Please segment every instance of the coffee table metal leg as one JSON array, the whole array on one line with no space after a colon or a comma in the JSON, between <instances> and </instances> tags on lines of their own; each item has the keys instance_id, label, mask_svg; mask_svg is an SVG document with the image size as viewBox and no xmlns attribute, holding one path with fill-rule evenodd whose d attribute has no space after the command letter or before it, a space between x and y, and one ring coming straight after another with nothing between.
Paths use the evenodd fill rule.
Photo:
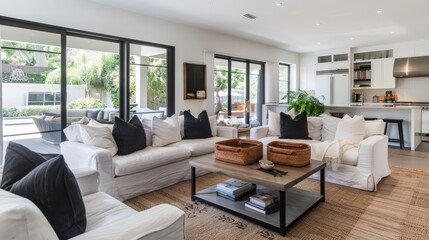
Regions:
<instances>
[{"instance_id":1,"label":"coffee table metal leg","mask_svg":"<svg viewBox=\"0 0 429 240\"><path fill-rule=\"evenodd\" d=\"M322 168L320 171L320 193L322 196L322 200L324 203L325 199L325 168Z\"/></svg>"},{"instance_id":2,"label":"coffee table metal leg","mask_svg":"<svg viewBox=\"0 0 429 240\"><path fill-rule=\"evenodd\" d=\"M286 233L286 193L285 191L281 191L279 192L280 204L280 218L279 235L280 233L283 237Z\"/></svg>"},{"instance_id":3,"label":"coffee table metal leg","mask_svg":"<svg viewBox=\"0 0 429 240\"><path fill-rule=\"evenodd\" d=\"M191 167L191 200L194 201L195 199L194 194L195 196L196 190L196 180L195 171L195 167Z\"/></svg>"}]
</instances>

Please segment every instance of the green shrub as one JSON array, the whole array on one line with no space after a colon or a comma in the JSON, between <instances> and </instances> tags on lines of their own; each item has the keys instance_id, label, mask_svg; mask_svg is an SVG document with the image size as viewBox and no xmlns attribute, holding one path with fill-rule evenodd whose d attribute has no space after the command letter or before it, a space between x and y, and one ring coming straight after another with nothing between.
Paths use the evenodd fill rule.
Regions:
<instances>
[{"instance_id":1,"label":"green shrub","mask_svg":"<svg viewBox=\"0 0 429 240\"><path fill-rule=\"evenodd\" d=\"M54 109L58 109L58 107L52 106L21 106L19 107L3 107L2 109L3 117L17 117L34 116L38 116L41 112L48 111Z\"/></svg>"},{"instance_id":2,"label":"green shrub","mask_svg":"<svg viewBox=\"0 0 429 240\"><path fill-rule=\"evenodd\" d=\"M99 108L104 109L107 105L103 102L97 99L93 98L79 98L70 103L68 106L69 109L88 109Z\"/></svg>"}]
</instances>

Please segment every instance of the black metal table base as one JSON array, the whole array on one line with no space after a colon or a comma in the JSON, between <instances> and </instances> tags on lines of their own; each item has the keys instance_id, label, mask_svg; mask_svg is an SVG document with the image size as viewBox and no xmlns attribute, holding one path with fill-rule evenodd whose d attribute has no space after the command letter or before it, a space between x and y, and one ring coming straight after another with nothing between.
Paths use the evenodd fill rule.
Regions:
<instances>
[{"instance_id":1,"label":"black metal table base","mask_svg":"<svg viewBox=\"0 0 429 240\"><path fill-rule=\"evenodd\" d=\"M195 167L191 167L191 197L192 201L197 200L255 223L261 226L279 233L280 235L285 236L286 230L290 227L320 202L325 202L325 169L320 169L320 195L306 191L301 189L293 188L286 191L271 191L278 194L280 205L279 211L273 214L266 215L249 210L247 211L244 206L244 202L249 198L236 202L217 196L215 186L196 193L196 182ZM261 187L261 191L269 191L268 188ZM294 206L289 208L289 211L287 206Z\"/></svg>"}]
</instances>

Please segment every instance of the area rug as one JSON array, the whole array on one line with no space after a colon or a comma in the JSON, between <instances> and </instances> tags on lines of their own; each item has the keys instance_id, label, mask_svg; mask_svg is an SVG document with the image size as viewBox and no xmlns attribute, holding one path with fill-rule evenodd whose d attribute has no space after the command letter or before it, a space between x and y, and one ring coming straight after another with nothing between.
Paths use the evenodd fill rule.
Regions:
<instances>
[{"instance_id":1,"label":"area rug","mask_svg":"<svg viewBox=\"0 0 429 240\"><path fill-rule=\"evenodd\" d=\"M190 198L190 181L185 181L163 189L131 199L125 202L129 206L140 211L162 203L169 203L183 210L186 214L185 230L187 239L267 239L271 240L276 239L429 239L429 172L424 172L401 168L393 168L391 176L384 179L378 184L378 192L368 192L351 188L328 183L326 185L326 202L321 203L288 230L285 237L245 220L215 208L199 202L192 202ZM197 178L197 190L205 188L229 178L220 174L208 174ZM300 188L317 192L320 184L317 180L308 179L296 186Z\"/></svg>"}]
</instances>

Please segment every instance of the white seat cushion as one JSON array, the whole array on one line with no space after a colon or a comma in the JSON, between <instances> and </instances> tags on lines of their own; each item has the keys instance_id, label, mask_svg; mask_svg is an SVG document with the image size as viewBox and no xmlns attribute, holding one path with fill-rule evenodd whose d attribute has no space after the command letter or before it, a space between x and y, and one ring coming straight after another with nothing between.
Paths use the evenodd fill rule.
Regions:
<instances>
[{"instance_id":1,"label":"white seat cushion","mask_svg":"<svg viewBox=\"0 0 429 240\"><path fill-rule=\"evenodd\" d=\"M185 139L179 142L168 145L172 147L177 147L181 148L186 149L190 152L192 157L197 156L215 152L214 151L215 143L220 141L227 140L227 138L217 137L210 137L212 138L198 139Z\"/></svg>"},{"instance_id":2,"label":"white seat cushion","mask_svg":"<svg viewBox=\"0 0 429 240\"><path fill-rule=\"evenodd\" d=\"M342 156L341 158L341 162L342 164L356 166L358 162L358 148L356 147L357 148L352 148L345 151Z\"/></svg>"},{"instance_id":3,"label":"white seat cushion","mask_svg":"<svg viewBox=\"0 0 429 240\"><path fill-rule=\"evenodd\" d=\"M86 211L87 219L87 225L86 232L99 228L130 216L135 214L138 212L131 208L114 198L102 192L98 192L83 197L84 202Z\"/></svg>"},{"instance_id":4,"label":"white seat cushion","mask_svg":"<svg viewBox=\"0 0 429 240\"><path fill-rule=\"evenodd\" d=\"M189 158L191 154L187 149L167 146L163 147L154 147L150 146L143 149L130 154L121 156L117 155L113 157L114 171L116 176L121 176L128 175L140 172L169 164L170 163L178 162Z\"/></svg>"},{"instance_id":5,"label":"white seat cushion","mask_svg":"<svg viewBox=\"0 0 429 240\"><path fill-rule=\"evenodd\" d=\"M56 234L43 214L34 203L27 199L0 189L0 231L1 239L17 239L28 240L26 239L45 240L58 239Z\"/></svg>"}]
</instances>

